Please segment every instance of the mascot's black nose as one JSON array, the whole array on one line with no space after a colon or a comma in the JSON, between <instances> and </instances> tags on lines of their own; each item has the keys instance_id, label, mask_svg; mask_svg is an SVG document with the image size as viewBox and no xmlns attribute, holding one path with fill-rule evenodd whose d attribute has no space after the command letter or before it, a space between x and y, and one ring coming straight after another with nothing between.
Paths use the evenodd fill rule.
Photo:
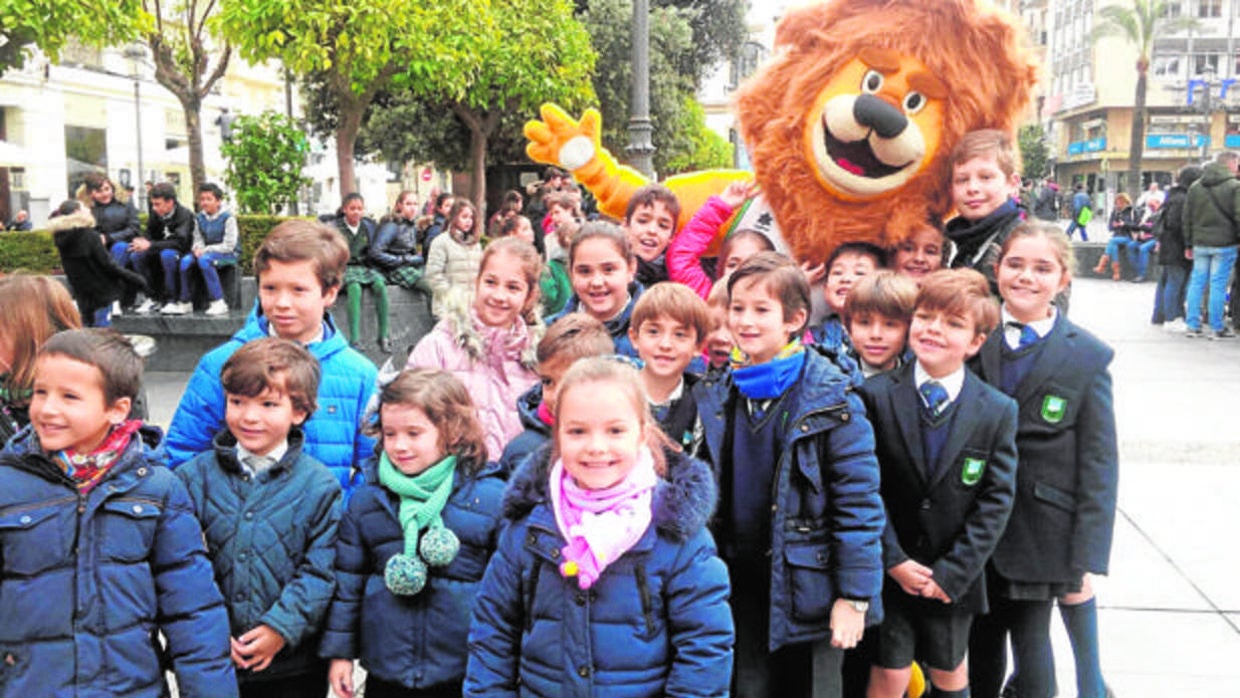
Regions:
<instances>
[{"instance_id":1,"label":"mascot's black nose","mask_svg":"<svg viewBox=\"0 0 1240 698\"><path fill-rule=\"evenodd\" d=\"M853 110L853 114L857 122L872 129L884 138L892 138L901 134L907 126L908 120L904 113L881 99L870 94L861 94L856 99Z\"/></svg>"}]
</instances>

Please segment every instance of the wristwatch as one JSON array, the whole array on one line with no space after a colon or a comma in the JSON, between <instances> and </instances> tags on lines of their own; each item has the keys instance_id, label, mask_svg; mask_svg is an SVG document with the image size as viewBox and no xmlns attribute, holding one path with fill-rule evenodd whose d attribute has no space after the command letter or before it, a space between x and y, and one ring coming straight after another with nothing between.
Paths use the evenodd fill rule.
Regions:
<instances>
[{"instance_id":1,"label":"wristwatch","mask_svg":"<svg viewBox=\"0 0 1240 698\"><path fill-rule=\"evenodd\" d=\"M860 613L866 613L869 608L869 602L865 600L849 599L844 599L854 610Z\"/></svg>"}]
</instances>

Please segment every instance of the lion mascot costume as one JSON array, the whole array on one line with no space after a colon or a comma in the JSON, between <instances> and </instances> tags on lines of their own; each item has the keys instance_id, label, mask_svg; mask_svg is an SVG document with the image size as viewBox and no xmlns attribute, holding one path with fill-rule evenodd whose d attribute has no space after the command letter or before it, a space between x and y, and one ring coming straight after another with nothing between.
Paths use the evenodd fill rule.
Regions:
<instances>
[{"instance_id":1,"label":"lion mascot costume","mask_svg":"<svg viewBox=\"0 0 1240 698\"><path fill-rule=\"evenodd\" d=\"M758 229L803 263L818 264L841 242L864 241L891 248L927 219L943 219L950 211L950 155L963 133L989 127L1013 132L1028 107L1038 71L1018 20L984 0L830 0L789 9L777 27L773 56L736 91L736 110L740 131L754 163L754 172L712 170L673 176L664 181L682 203L681 227L711 195L720 193L729 182L754 177L763 195L722 227L720 237L740 225ZM526 123L527 152L534 161L564 167L595 196L603 214L622 219L631 193L649 182L637 171L619 164L600 144L601 118L596 110L587 110L578 122L553 104L541 108L542 120Z\"/></svg>"}]
</instances>

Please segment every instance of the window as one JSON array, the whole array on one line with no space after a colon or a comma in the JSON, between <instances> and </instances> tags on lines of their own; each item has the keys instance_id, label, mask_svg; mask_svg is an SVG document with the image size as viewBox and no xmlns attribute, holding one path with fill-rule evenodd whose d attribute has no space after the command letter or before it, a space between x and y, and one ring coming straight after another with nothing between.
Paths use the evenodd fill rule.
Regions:
<instances>
[{"instance_id":1,"label":"window","mask_svg":"<svg viewBox=\"0 0 1240 698\"><path fill-rule=\"evenodd\" d=\"M1182 77L1181 60L1181 56L1155 56L1152 61L1152 68L1153 74L1157 77L1167 79L1174 79ZM1240 65L1240 53L1237 56L1238 65Z\"/></svg>"},{"instance_id":2,"label":"window","mask_svg":"<svg viewBox=\"0 0 1240 698\"><path fill-rule=\"evenodd\" d=\"M65 126L65 145L68 164L68 192L74 192L81 183L84 175L90 172L107 173L106 131L102 129L74 126Z\"/></svg>"},{"instance_id":3,"label":"window","mask_svg":"<svg viewBox=\"0 0 1240 698\"><path fill-rule=\"evenodd\" d=\"M1194 54L1192 57L1192 76L1201 76L1210 73L1219 75L1220 55L1212 53L1210 54Z\"/></svg>"},{"instance_id":4,"label":"window","mask_svg":"<svg viewBox=\"0 0 1240 698\"><path fill-rule=\"evenodd\" d=\"M1162 17L1179 17L1182 13L1181 2L1166 2L1163 7Z\"/></svg>"},{"instance_id":5,"label":"window","mask_svg":"<svg viewBox=\"0 0 1240 698\"><path fill-rule=\"evenodd\" d=\"M1199 0L1198 4L1197 15L1200 18L1211 18L1220 17L1222 13L1222 0Z\"/></svg>"}]
</instances>

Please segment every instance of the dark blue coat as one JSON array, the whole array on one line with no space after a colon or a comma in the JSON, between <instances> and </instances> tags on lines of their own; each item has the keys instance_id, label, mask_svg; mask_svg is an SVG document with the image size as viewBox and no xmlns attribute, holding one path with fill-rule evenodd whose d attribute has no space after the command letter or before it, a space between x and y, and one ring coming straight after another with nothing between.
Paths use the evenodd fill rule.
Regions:
<instances>
[{"instance_id":1,"label":"dark blue coat","mask_svg":"<svg viewBox=\"0 0 1240 698\"><path fill-rule=\"evenodd\" d=\"M470 655L465 695L586 697L687 696L727 696L730 680L734 637L727 574L705 525L715 506L716 490L709 468L698 460L669 453L668 478L655 487L652 524L634 547L606 569L589 591L579 590L576 580L559 575L560 552L565 542L558 530L547 494L549 455L545 448L515 472L505 499L504 514L509 520L478 596L469 638Z\"/></svg>"},{"instance_id":2,"label":"dark blue coat","mask_svg":"<svg viewBox=\"0 0 1240 698\"><path fill-rule=\"evenodd\" d=\"M107 696L160 697L167 694L163 663L170 660L183 696L237 696L237 685L230 656L227 614L203 546L202 533L182 483L162 463L158 428L144 427L103 480L84 497L58 466L39 450L33 430L27 426L0 453L0 696L99 698ZM167 650L160 650L158 634L167 639Z\"/></svg>"},{"instance_id":3,"label":"dark blue coat","mask_svg":"<svg viewBox=\"0 0 1240 698\"><path fill-rule=\"evenodd\" d=\"M136 209L131 205L114 199L105 206L97 203L92 206L92 211L97 231L108 238L107 246L120 242L132 242L141 232L140 224Z\"/></svg>"},{"instance_id":4,"label":"dark blue coat","mask_svg":"<svg viewBox=\"0 0 1240 698\"><path fill-rule=\"evenodd\" d=\"M921 422L922 402L914 380L915 361L897 370L870 377L861 390L877 439L877 454L881 469L881 490L889 522L884 533L884 568L889 569L910 559L932 568L934 581L952 599L954 607L978 615L988 611L983 569L1002 534L1012 508L1016 474L1016 403L966 370L964 384L955 402L952 426L932 479L925 460ZM888 592L903 593L895 580L887 579ZM934 608L941 604L935 600L924 600ZM975 471L979 460L983 464L980 473Z\"/></svg>"},{"instance_id":5,"label":"dark blue coat","mask_svg":"<svg viewBox=\"0 0 1240 698\"><path fill-rule=\"evenodd\" d=\"M1118 461L1111 378L1108 369L1114 351L1061 314L1044 342L1039 359L1013 394L1019 409L1017 440L1019 459L1015 505L1004 534L992 558L995 570L1012 581L1062 583L1079 582L1083 573L1107 574L1116 508ZM972 365L981 378L992 385L1000 385L1003 327L989 336Z\"/></svg>"},{"instance_id":6,"label":"dark blue coat","mask_svg":"<svg viewBox=\"0 0 1240 698\"><path fill-rule=\"evenodd\" d=\"M809 346L801 377L783 398L781 448L773 482L769 643L772 651L787 644L817 641L830 636L829 615L836 598L868 599L872 602L866 623L881 621L880 595L884 572L881 556L881 536L886 522L879 492L879 468L875 455L874 434L851 378L844 374L826 353ZM696 395L704 429L707 452L719 477L724 455L723 451L729 410L737 403L730 372L703 379L703 388Z\"/></svg>"},{"instance_id":7,"label":"dark blue coat","mask_svg":"<svg viewBox=\"0 0 1240 698\"><path fill-rule=\"evenodd\" d=\"M303 434L296 428L289 434L289 449L279 463L254 478L237 462L236 438L226 430L216 436L212 451L204 452L175 470L187 489L204 532L217 583L227 601L232 636L238 637L262 624L278 632L287 644L268 668L257 674L242 673L243 680L253 677L262 679L304 673L317 663L318 640L335 587L334 566L337 529L341 514L341 487L332 473L322 464L302 451Z\"/></svg>"},{"instance_id":8,"label":"dark blue coat","mask_svg":"<svg viewBox=\"0 0 1240 698\"><path fill-rule=\"evenodd\" d=\"M628 334L632 312L645 287L639 281L633 281L628 287L630 298L629 302L618 316L603 322L615 345L615 353L622 356L638 358L638 354ZM580 305L580 300L575 292L562 311L553 316L546 321L548 328L557 320L566 314L579 311L586 312Z\"/></svg>"},{"instance_id":9,"label":"dark blue coat","mask_svg":"<svg viewBox=\"0 0 1240 698\"><path fill-rule=\"evenodd\" d=\"M359 658L370 675L417 690L462 680L465 674L470 611L487 563L495 548L500 519L500 502L504 485L498 466L491 462L471 477L458 468L451 495L442 513L444 524L458 536L462 546L455 560L445 568L432 568L426 587L414 596L395 596L384 585L384 569L391 556L404 552L404 536L398 520L399 498L378 483L376 459L365 463L366 484L353 493L340 528L336 562L337 587L319 653L326 658Z\"/></svg>"},{"instance_id":10,"label":"dark blue coat","mask_svg":"<svg viewBox=\"0 0 1240 698\"><path fill-rule=\"evenodd\" d=\"M550 427L537 414L538 407L542 401L542 385L538 382L519 398L516 406L524 431L512 439L505 447L499 462L505 473L510 475L529 456L549 441L552 435Z\"/></svg>"}]
</instances>

